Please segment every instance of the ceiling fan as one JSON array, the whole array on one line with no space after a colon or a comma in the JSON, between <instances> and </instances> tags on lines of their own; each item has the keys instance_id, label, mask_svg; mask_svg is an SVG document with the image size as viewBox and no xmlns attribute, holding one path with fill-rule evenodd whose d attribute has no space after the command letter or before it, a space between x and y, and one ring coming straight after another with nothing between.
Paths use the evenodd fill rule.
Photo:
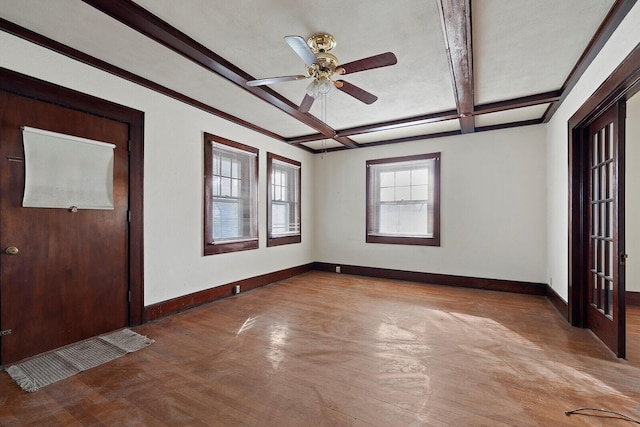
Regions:
<instances>
[{"instance_id":1,"label":"ceiling fan","mask_svg":"<svg viewBox=\"0 0 640 427\"><path fill-rule=\"evenodd\" d=\"M306 93L299 107L299 111L304 113L308 112L317 97L327 94L335 88L350 95L366 104L371 104L377 100L376 96L354 85L343 80L333 80L333 77L397 64L397 58L393 53L387 52L340 65L338 60L333 54L329 53L336 45L336 41L334 37L328 34L314 34L306 40L300 36L285 36L284 40L305 63L307 74L283 76L252 80L245 82L249 86L259 86L282 82L309 79L314 79L307 88Z\"/></svg>"}]
</instances>

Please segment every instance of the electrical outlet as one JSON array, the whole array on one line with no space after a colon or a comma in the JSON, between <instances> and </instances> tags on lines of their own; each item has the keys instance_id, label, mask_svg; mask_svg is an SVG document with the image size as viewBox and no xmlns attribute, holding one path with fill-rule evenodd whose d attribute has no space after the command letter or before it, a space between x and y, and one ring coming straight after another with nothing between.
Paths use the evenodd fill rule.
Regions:
<instances>
[{"instance_id":1,"label":"electrical outlet","mask_svg":"<svg viewBox=\"0 0 640 427\"><path fill-rule=\"evenodd\" d=\"M336 266L335 268L335 272L337 273L341 273L341 268L340 266Z\"/></svg>"}]
</instances>

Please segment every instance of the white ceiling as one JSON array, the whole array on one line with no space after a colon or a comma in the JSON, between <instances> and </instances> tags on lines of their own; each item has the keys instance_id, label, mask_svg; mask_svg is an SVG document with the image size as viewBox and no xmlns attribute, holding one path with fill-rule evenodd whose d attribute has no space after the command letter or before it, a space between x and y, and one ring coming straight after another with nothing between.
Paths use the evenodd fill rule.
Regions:
<instances>
[{"instance_id":1,"label":"white ceiling","mask_svg":"<svg viewBox=\"0 0 640 427\"><path fill-rule=\"evenodd\" d=\"M376 95L379 100L367 105L339 91L328 98L325 118L319 101L315 102L309 113L338 131L355 127L456 111L456 95L443 27L447 24L441 8L451 0L383 0L351 1L325 0L318 2L295 0L134 0L137 4L195 41L255 78L306 73L304 64L282 39L286 35L308 36L320 32L331 33L338 43L332 53L343 63L390 51L399 59L397 65L345 75L344 79ZM287 139L318 134L317 130L290 114L256 96L241 85L235 84L80 0L0 0L0 17L165 87ZM470 5L474 106L560 90L613 4L614 0L471 0ZM363 145L418 136L461 131L459 119L442 116L449 120L408 123L412 126L348 136L351 140ZM548 103L475 115L475 128L543 119ZM269 87L297 106L302 100L308 80L275 84ZM303 145L316 150L343 146L335 141L322 141L317 137ZM115 3L131 3L127 0L111 0Z\"/></svg>"}]
</instances>

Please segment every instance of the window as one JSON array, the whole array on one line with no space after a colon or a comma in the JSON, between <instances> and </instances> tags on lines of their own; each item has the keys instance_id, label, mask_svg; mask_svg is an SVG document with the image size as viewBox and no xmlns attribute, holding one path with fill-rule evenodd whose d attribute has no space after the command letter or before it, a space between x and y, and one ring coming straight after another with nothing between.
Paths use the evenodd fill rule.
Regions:
<instances>
[{"instance_id":1,"label":"window","mask_svg":"<svg viewBox=\"0 0 640 427\"><path fill-rule=\"evenodd\" d=\"M204 254L207 255L258 248L257 203L258 150L249 146L205 133L205 159L204 248Z\"/></svg>"},{"instance_id":2,"label":"window","mask_svg":"<svg viewBox=\"0 0 640 427\"><path fill-rule=\"evenodd\" d=\"M268 198L267 215L268 233L267 246L273 246L294 243L299 243L301 239L301 225L300 206L301 192L300 188L301 176L301 163L267 152Z\"/></svg>"},{"instance_id":3,"label":"window","mask_svg":"<svg viewBox=\"0 0 640 427\"><path fill-rule=\"evenodd\" d=\"M367 229L366 242L371 243L381 243L434 246L440 246L440 218L439 207L440 153L428 154L367 161Z\"/></svg>"}]
</instances>

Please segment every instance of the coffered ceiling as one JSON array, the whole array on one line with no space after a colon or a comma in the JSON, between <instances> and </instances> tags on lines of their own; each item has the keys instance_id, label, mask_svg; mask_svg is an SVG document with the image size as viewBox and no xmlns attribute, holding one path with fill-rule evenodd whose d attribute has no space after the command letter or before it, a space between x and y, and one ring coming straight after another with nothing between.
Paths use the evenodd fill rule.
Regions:
<instances>
[{"instance_id":1,"label":"coffered ceiling","mask_svg":"<svg viewBox=\"0 0 640 427\"><path fill-rule=\"evenodd\" d=\"M282 141L311 151L351 148L546 122L580 75L635 1L611 0L381 0L354 1L254 0L19 0L0 0L0 29L25 38L138 83ZM299 35L305 38L319 32L333 35L338 43L332 51L341 64L385 52L394 52L398 64L339 77L377 96L377 101L368 105L338 90L329 95L324 103L317 99L307 114L297 110L310 79L248 88L246 80L306 73L304 61L282 40L285 35Z\"/></svg>"}]
</instances>

